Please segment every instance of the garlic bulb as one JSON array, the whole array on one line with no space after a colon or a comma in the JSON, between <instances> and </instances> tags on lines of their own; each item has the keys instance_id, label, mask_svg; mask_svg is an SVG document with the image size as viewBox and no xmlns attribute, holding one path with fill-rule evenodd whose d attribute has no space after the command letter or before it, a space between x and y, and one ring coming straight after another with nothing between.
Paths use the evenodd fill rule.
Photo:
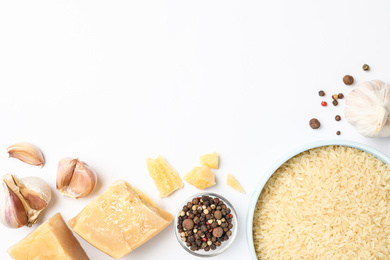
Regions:
<instances>
[{"instance_id":1,"label":"garlic bulb","mask_svg":"<svg viewBox=\"0 0 390 260\"><path fill-rule=\"evenodd\" d=\"M348 95L346 100L345 115L347 121L356 127L359 133L367 137L385 137L390 136L390 123L389 119L390 107L390 85L378 80L374 80L361 83L359 86Z\"/></svg>"},{"instance_id":2,"label":"garlic bulb","mask_svg":"<svg viewBox=\"0 0 390 260\"><path fill-rule=\"evenodd\" d=\"M82 198L92 192L95 187L97 183L97 176L96 172L92 169L84 162L71 158L63 158L58 164L57 179L56 183L57 189L62 195L68 196L74 199Z\"/></svg>"},{"instance_id":3,"label":"garlic bulb","mask_svg":"<svg viewBox=\"0 0 390 260\"><path fill-rule=\"evenodd\" d=\"M4 175L2 180L4 191L0 196L0 221L6 226L10 228L18 228L24 226L30 226L37 222L40 214L47 206L51 199L51 190L48 184L41 179L36 177L27 177L19 180L16 176L9 174Z\"/></svg>"}]
</instances>

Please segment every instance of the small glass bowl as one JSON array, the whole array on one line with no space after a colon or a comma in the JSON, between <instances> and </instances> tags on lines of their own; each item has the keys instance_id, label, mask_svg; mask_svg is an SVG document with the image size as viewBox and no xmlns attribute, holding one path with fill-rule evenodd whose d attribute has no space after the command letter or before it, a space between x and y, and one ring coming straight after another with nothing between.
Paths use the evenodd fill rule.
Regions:
<instances>
[{"instance_id":1,"label":"small glass bowl","mask_svg":"<svg viewBox=\"0 0 390 260\"><path fill-rule=\"evenodd\" d=\"M175 235L180 245L189 253L195 256L202 257L211 257L216 256L224 252L231 246L235 239L237 235L238 231L238 220L236 212L233 206L227 199L220 195L214 193L204 192L193 195L185 200L181 205L175 217L174 224L174 229ZM219 247L214 250L206 251L202 249L196 251L192 251L188 246L187 248L186 242L183 242L177 228L178 222L178 218L183 208L188 202L192 201L193 198L201 197L203 196L209 196L213 198L217 198L221 200L225 203L227 207L231 209L231 213L229 213L233 215L232 221L233 227L231 230L232 234L227 241L223 241Z\"/></svg>"}]
</instances>

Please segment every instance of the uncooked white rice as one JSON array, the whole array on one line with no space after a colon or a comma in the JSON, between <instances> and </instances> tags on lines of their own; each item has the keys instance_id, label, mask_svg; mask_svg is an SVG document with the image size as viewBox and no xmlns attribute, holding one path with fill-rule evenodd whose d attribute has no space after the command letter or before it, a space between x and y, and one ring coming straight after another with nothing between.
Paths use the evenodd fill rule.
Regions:
<instances>
[{"instance_id":1,"label":"uncooked white rice","mask_svg":"<svg viewBox=\"0 0 390 260\"><path fill-rule=\"evenodd\" d=\"M257 202L254 216L253 233L255 249L258 259L390 259L390 167L372 155L357 149L341 146L327 146L309 150L298 155L286 162L274 173L265 186Z\"/></svg>"}]
</instances>

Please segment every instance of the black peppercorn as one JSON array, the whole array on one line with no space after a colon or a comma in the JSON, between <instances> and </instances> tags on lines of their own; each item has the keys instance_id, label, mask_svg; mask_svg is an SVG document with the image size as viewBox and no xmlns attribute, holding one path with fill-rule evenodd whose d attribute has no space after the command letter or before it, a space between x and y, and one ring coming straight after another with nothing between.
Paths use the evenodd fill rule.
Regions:
<instances>
[{"instance_id":1,"label":"black peppercorn","mask_svg":"<svg viewBox=\"0 0 390 260\"><path fill-rule=\"evenodd\" d=\"M216 212L215 210L214 217L218 220L222 218L222 212L218 210Z\"/></svg>"},{"instance_id":2,"label":"black peppercorn","mask_svg":"<svg viewBox=\"0 0 390 260\"><path fill-rule=\"evenodd\" d=\"M338 101L337 100L333 100L332 103L335 107L336 106L338 105Z\"/></svg>"},{"instance_id":3,"label":"black peppercorn","mask_svg":"<svg viewBox=\"0 0 390 260\"><path fill-rule=\"evenodd\" d=\"M193 219L194 224L199 224L200 220L199 217L195 216Z\"/></svg>"},{"instance_id":4,"label":"black peppercorn","mask_svg":"<svg viewBox=\"0 0 390 260\"><path fill-rule=\"evenodd\" d=\"M223 234L223 229L220 227L218 227L214 229L213 232L213 236L217 237L218 238L222 236Z\"/></svg>"},{"instance_id":5,"label":"black peppercorn","mask_svg":"<svg viewBox=\"0 0 390 260\"><path fill-rule=\"evenodd\" d=\"M325 96L325 92L322 90L321 90L318 92L319 96L323 97L321 96Z\"/></svg>"},{"instance_id":6,"label":"black peppercorn","mask_svg":"<svg viewBox=\"0 0 390 260\"><path fill-rule=\"evenodd\" d=\"M320 123L318 119L314 118L310 120L309 123L310 127L313 129L318 129L320 127Z\"/></svg>"},{"instance_id":7,"label":"black peppercorn","mask_svg":"<svg viewBox=\"0 0 390 260\"><path fill-rule=\"evenodd\" d=\"M352 85L354 81L354 78L353 77L349 75L345 75L343 78L343 80L344 84L348 85Z\"/></svg>"},{"instance_id":8,"label":"black peppercorn","mask_svg":"<svg viewBox=\"0 0 390 260\"><path fill-rule=\"evenodd\" d=\"M369 65L368 64L364 64L362 67L362 68L364 71L368 71L369 69Z\"/></svg>"},{"instance_id":9,"label":"black peppercorn","mask_svg":"<svg viewBox=\"0 0 390 260\"><path fill-rule=\"evenodd\" d=\"M343 93L339 93L338 96L339 99L343 99L344 97Z\"/></svg>"},{"instance_id":10,"label":"black peppercorn","mask_svg":"<svg viewBox=\"0 0 390 260\"><path fill-rule=\"evenodd\" d=\"M341 120L341 116L340 115L336 115L335 118L336 121L340 121Z\"/></svg>"},{"instance_id":11,"label":"black peppercorn","mask_svg":"<svg viewBox=\"0 0 390 260\"><path fill-rule=\"evenodd\" d=\"M342 133L339 131L337 131L336 134L339 135Z\"/></svg>"},{"instance_id":12,"label":"black peppercorn","mask_svg":"<svg viewBox=\"0 0 390 260\"><path fill-rule=\"evenodd\" d=\"M184 229L189 230L193 228L194 227L194 223L191 219L187 219L183 221L183 225Z\"/></svg>"}]
</instances>

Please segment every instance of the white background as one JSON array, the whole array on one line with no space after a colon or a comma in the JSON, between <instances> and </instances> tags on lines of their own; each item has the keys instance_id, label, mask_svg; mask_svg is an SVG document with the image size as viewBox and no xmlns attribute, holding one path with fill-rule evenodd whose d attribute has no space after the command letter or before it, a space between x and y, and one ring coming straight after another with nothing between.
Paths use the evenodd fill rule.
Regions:
<instances>
[{"instance_id":1,"label":"white background","mask_svg":"<svg viewBox=\"0 0 390 260\"><path fill-rule=\"evenodd\" d=\"M377 78L390 83L390 1L377 1L138 1L0 1L0 172L22 176L40 176L49 183L53 192L52 202L40 219L39 224L59 211L66 221L73 217L92 199L99 195L115 180L123 179L147 193L161 207L174 214L183 200L199 191L189 184L169 197L161 199L146 169L145 158L163 155L182 177L193 167L199 165L199 156L216 150L220 155L220 169L215 171L217 185L207 190L226 196L235 206L239 216L240 228L237 239L229 250L215 259L250 259L245 235L246 215L250 197L261 175L282 155L300 146L317 140L344 139L368 144L390 156L390 138L370 139L361 136L343 119L345 98L336 108L331 103L331 94L342 92L346 95L358 85L346 86L341 81L345 74L353 75L357 83ZM66 156L77 156L96 170L99 176L99 184L91 195L77 201L61 196L55 189L57 161ZM151 240L128 255L123 259L197 259L185 252L176 241L173 223ZM44 151L46 165L41 169L7 157L6 147L21 140L34 143ZM13 230L0 226L0 259L9 259L6 250L38 226ZM76 236L91 259L112 259L108 256ZM235 175L247 192L243 195L226 186L227 173ZM322 127L313 131L307 123L313 117L320 119ZM369 73L360 69L365 62L371 66ZM322 88L327 94L323 99L317 94ZM320 107L321 100L329 101L328 107ZM339 123L333 119L337 113L343 118ZM343 132L339 137L335 135L336 130Z\"/></svg>"}]
</instances>

